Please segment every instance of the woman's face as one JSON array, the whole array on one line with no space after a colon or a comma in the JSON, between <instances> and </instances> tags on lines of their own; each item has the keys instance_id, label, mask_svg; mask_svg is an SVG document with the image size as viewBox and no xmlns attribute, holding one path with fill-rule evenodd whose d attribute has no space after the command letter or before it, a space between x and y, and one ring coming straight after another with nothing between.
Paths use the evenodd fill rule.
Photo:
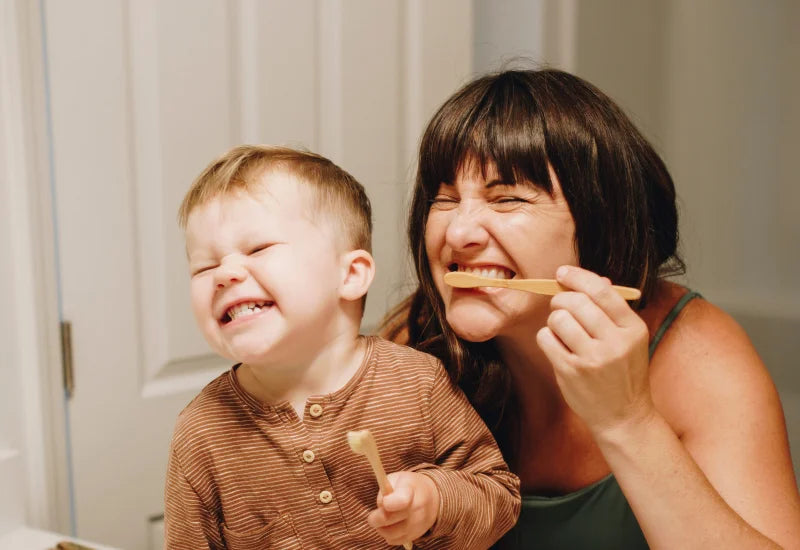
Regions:
<instances>
[{"instance_id":1,"label":"woman's face","mask_svg":"<svg viewBox=\"0 0 800 550\"><path fill-rule=\"evenodd\" d=\"M471 289L456 289L445 284L443 278L448 271L466 271L497 278L554 278L556 269L563 264L577 265L574 237L575 225L557 179L551 168L550 175L553 185L553 195L527 181L508 184L501 180L494 164L487 165L485 179L477 162L465 162L451 184L442 183L431 205L425 231L425 245L434 282L444 302L447 320L458 336L468 341L478 342L497 337L512 337L516 335L533 340L537 329L544 324L549 313L549 298L522 291L487 287Z\"/></svg>"}]
</instances>

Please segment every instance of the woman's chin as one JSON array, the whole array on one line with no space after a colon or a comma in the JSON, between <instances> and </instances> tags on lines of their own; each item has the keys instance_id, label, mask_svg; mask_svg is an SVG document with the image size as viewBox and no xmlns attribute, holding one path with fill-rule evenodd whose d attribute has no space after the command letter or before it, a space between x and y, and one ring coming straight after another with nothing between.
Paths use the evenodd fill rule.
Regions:
<instances>
[{"instance_id":1,"label":"woman's chin","mask_svg":"<svg viewBox=\"0 0 800 550\"><path fill-rule=\"evenodd\" d=\"M484 342L497 336L499 327L494 323L485 321L483 322L478 318L464 319L460 318L452 319L448 315L448 322L453 330L459 338L471 342Z\"/></svg>"},{"instance_id":2,"label":"woman's chin","mask_svg":"<svg viewBox=\"0 0 800 550\"><path fill-rule=\"evenodd\" d=\"M508 317L490 304L463 300L454 300L446 306L446 320L453 330L461 339L472 342L483 342L498 336L505 326Z\"/></svg>"}]
</instances>

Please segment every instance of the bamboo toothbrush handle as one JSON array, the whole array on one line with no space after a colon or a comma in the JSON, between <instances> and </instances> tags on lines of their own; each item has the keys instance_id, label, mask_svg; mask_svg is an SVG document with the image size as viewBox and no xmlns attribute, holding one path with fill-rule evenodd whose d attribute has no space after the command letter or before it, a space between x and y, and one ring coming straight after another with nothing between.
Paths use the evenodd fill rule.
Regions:
<instances>
[{"instance_id":1,"label":"bamboo toothbrush handle","mask_svg":"<svg viewBox=\"0 0 800 550\"><path fill-rule=\"evenodd\" d=\"M508 284L497 285L508 288L524 290L531 292L548 295L553 295L570 290L556 281L547 279L528 279L519 280L511 279L504 281ZM641 292L635 288L617 285L612 285L612 289L620 295L624 300L634 300L641 297Z\"/></svg>"},{"instance_id":2,"label":"bamboo toothbrush handle","mask_svg":"<svg viewBox=\"0 0 800 550\"><path fill-rule=\"evenodd\" d=\"M393 489L388 479L388 477L383 467L380 457L372 447L367 447L367 453L366 455L376 477L380 489L384 496L386 496L392 493Z\"/></svg>"},{"instance_id":3,"label":"bamboo toothbrush handle","mask_svg":"<svg viewBox=\"0 0 800 550\"><path fill-rule=\"evenodd\" d=\"M364 452L372 468L377 480L380 489L384 497L392 493L393 489L389 481L388 477L382 464L374 438L370 432L367 436L364 447ZM403 543L404 550L412 550L413 546L413 542L407 541Z\"/></svg>"},{"instance_id":4,"label":"bamboo toothbrush handle","mask_svg":"<svg viewBox=\"0 0 800 550\"><path fill-rule=\"evenodd\" d=\"M459 272L449 272L444 275L444 280L448 285L458 288L493 287L498 287L521 290L544 295L554 295L569 290L553 279L499 279L480 276L473 273ZM635 300L641 297L640 289L616 285L612 285L613 289L626 300Z\"/></svg>"}]
</instances>

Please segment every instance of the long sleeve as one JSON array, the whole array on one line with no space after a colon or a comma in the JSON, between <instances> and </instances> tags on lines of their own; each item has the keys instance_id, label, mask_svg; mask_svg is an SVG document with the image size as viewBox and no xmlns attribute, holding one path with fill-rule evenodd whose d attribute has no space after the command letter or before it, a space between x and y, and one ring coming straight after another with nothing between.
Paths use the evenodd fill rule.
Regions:
<instances>
[{"instance_id":1,"label":"long sleeve","mask_svg":"<svg viewBox=\"0 0 800 550\"><path fill-rule=\"evenodd\" d=\"M174 449L170 453L167 474L165 497L165 548L169 550L195 550L225 548L216 520L208 511L197 494L188 481L182 468Z\"/></svg>"},{"instance_id":2,"label":"long sleeve","mask_svg":"<svg viewBox=\"0 0 800 550\"><path fill-rule=\"evenodd\" d=\"M418 542L423 549L444 547L478 549L488 548L513 526L518 517L521 505L518 478L510 472L489 430L461 391L453 385L444 370L440 369L430 396L429 420L436 449L436 465L425 464L413 469L429 476L436 484L441 494L439 516L430 534Z\"/></svg>"}]
</instances>

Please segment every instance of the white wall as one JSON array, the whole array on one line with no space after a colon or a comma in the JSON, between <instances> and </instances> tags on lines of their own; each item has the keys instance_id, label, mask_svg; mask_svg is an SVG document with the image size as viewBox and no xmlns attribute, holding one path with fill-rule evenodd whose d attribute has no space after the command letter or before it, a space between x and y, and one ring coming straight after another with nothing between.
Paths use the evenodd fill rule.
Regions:
<instances>
[{"instance_id":1,"label":"white wall","mask_svg":"<svg viewBox=\"0 0 800 550\"><path fill-rule=\"evenodd\" d=\"M14 289L14 276L11 263L3 259L3 266L0 270L0 311L6 312L0 318L0 403L0 483L4 496L0 501L0 534L22 521L23 507L22 488L17 485L21 470L22 426L18 413L21 409L20 391L21 386L17 371L19 360L14 313L17 307ZM14 245L12 233L13 228L10 208L14 203L12 199L12 176L8 159L2 154L3 144L9 140L8 124L2 124L0 139L0 167L4 168L0 173L0 258L13 258ZM8 94L0 90L0 120L6 121ZM0 66L0 81L5 80L6 66ZM8 60L0 56L0 64Z\"/></svg>"},{"instance_id":2,"label":"white wall","mask_svg":"<svg viewBox=\"0 0 800 550\"><path fill-rule=\"evenodd\" d=\"M499 2L492 0L473 0L474 25L473 56L473 66L477 72L498 69L507 61L517 58L525 58L538 62L544 58L543 44L544 4L543 0L506 0Z\"/></svg>"},{"instance_id":3,"label":"white wall","mask_svg":"<svg viewBox=\"0 0 800 550\"><path fill-rule=\"evenodd\" d=\"M796 159L800 146L800 72L797 65L800 58L800 4L794 0L755 2L751 0L601 0L541 0L544 24L523 5L519 10L484 10L483 16L497 21L475 22L476 71L496 68L498 52L526 49L543 52L537 60L570 70L592 82L618 101L662 154L676 182L681 218L681 240L688 271L684 281L732 314L744 326L772 374L781 395L787 420L796 473L800 473L800 374L794 366L800 354L800 206ZM526 32L524 20L544 30L540 38ZM571 7L572 24L564 20L564 6ZM551 15L561 10L561 19L554 25ZM563 44L571 28L572 47ZM478 14L484 0L474 0Z\"/></svg>"},{"instance_id":4,"label":"white wall","mask_svg":"<svg viewBox=\"0 0 800 550\"><path fill-rule=\"evenodd\" d=\"M15 26L17 19L14 3L4 1L0 6L0 256L3 260L0 272L0 344L0 440L0 485L3 495L0 501L0 534L22 523L24 516L23 455L24 446L22 409L22 383L18 371L25 358L20 337L25 334L24 322L26 318L23 301L30 296L23 277L30 266L26 261L30 255L26 240L28 236L24 230L28 222L26 187L18 184L25 176L24 149L21 145L22 140L21 94L18 55L19 48Z\"/></svg>"}]
</instances>

